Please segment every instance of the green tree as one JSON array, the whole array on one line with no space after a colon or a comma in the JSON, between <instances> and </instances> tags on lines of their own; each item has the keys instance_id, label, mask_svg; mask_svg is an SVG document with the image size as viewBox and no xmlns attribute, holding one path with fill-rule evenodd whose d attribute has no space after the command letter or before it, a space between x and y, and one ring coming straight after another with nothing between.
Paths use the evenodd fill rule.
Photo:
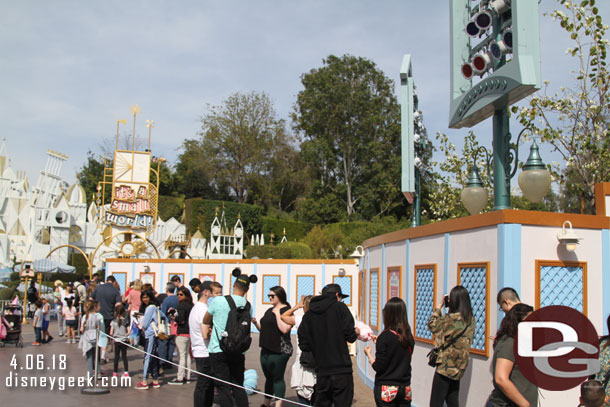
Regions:
<instances>
[{"instance_id":1,"label":"green tree","mask_svg":"<svg viewBox=\"0 0 610 407\"><path fill-rule=\"evenodd\" d=\"M187 197L196 196L221 199L231 198L240 203L252 203L266 206L272 204L281 208L284 204L289 205L291 200L281 190L274 196L274 172L291 174L292 169L281 165L287 161L278 159L283 154L289 156L294 155L294 141L286 130L284 120L278 118L270 98L265 92L234 93L224 100L221 105L210 107L209 111L201 117L202 129L198 139L186 141L183 146L183 152L176 167L177 172L185 171L181 178L182 191Z\"/></svg>"},{"instance_id":2,"label":"green tree","mask_svg":"<svg viewBox=\"0 0 610 407\"><path fill-rule=\"evenodd\" d=\"M577 65L574 88L563 88L553 94L548 94L548 82L545 81L545 90L531 98L527 107L513 107L512 111L518 114L521 123L534 129L541 137L543 141L551 145L562 157L565 163L564 167L554 169L554 174L560 183L562 192L566 197L561 200L562 210L579 211L594 213L594 185L599 182L610 181L610 135L608 131L610 118L610 76L607 66L607 54L608 40L604 37L608 26L604 25L594 0L575 2L559 0L562 8L551 13L551 17L559 23L573 42L573 46L567 49L567 54L575 58Z\"/></svg>"},{"instance_id":3,"label":"green tree","mask_svg":"<svg viewBox=\"0 0 610 407\"><path fill-rule=\"evenodd\" d=\"M78 183L82 186L85 191L88 205L91 203L93 197L97 192L98 183L103 180L104 164L104 158L97 158L91 151L87 151L87 160L77 173L76 176ZM105 190L105 201L106 203L110 202L111 187L107 187Z\"/></svg>"},{"instance_id":4,"label":"green tree","mask_svg":"<svg viewBox=\"0 0 610 407\"><path fill-rule=\"evenodd\" d=\"M323 66L302 75L301 80L304 88L298 95L293 114L294 128L305 138L301 146L303 158L315 171L315 175L323 196L335 196L326 200L340 199L347 219L353 219L356 213L365 218L389 212L396 204L405 201L400 192L400 109L394 94L393 82L389 79L368 59L346 55L339 57L332 55L323 60Z\"/></svg>"}]
</instances>

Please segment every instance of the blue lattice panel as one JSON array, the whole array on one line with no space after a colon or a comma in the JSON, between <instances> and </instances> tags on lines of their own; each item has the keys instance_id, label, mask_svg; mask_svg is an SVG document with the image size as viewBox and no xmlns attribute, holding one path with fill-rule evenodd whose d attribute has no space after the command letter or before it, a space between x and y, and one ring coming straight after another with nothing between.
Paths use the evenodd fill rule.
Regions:
<instances>
[{"instance_id":1,"label":"blue lattice panel","mask_svg":"<svg viewBox=\"0 0 610 407\"><path fill-rule=\"evenodd\" d=\"M540 273L540 307L552 305L562 305L571 307L583 313L583 267L546 266L541 266Z\"/></svg>"},{"instance_id":2,"label":"blue lattice panel","mask_svg":"<svg viewBox=\"0 0 610 407\"><path fill-rule=\"evenodd\" d=\"M333 276L333 283L338 284L341 288L342 293L350 296L342 301L346 303L346 305L351 306L352 302L352 295L351 291L352 283L352 276Z\"/></svg>"},{"instance_id":3,"label":"blue lattice panel","mask_svg":"<svg viewBox=\"0 0 610 407\"><path fill-rule=\"evenodd\" d=\"M379 295L378 286L378 271L370 271L370 302L369 306L370 314L370 325L377 327L379 326L378 321L378 293Z\"/></svg>"},{"instance_id":4,"label":"blue lattice panel","mask_svg":"<svg viewBox=\"0 0 610 407\"><path fill-rule=\"evenodd\" d=\"M482 350L486 350L486 331L485 329L487 321L486 308L487 310L487 271L486 267L464 267L460 269L460 284L467 289L470 296L473 311L473 315L476 319L476 325L475 334L472 346L473 349Z\"/></svg>"},{"instance_id":5,"label":"blue lattice panel","mask_svg":"<svg viewBox=\"0 0 610 407\"><path fill-rule=\"evenodd\" d=\"M296 301L300 301L302 296L315 295L315 276L297 276L297 294Z\"/></svg>"},{"instance_id":6,"label":"blue lattice panel","mask_svg":"<svg viewBox=\"0 0 610 407\"><path fill-rule=\"evenodd\" d=\"M421 268L416 270L416 285L415 289L416 303L415 305L416 309L415 335L419 338L432 340L432 334L427 327L427 323L432 313L434 306L434 294L435 290L434 283L434 268Z\"/></svg>"},{"instance_id":7,"label":"blue lattice panel","mask_svg":"<svg viewBox=\"0 0 610 407\"><path fill-rule=\"evenodd\" d=\"M120 287L120 291L123 295L125 293L126 285L126 273L115 273L117 274L113 274L113 275L115 278Z\"/></svg>"},{"instance_id":8,"label":"blue lattice panel","mask_svg":"<svg viewBox=\"0 0 610 407\"><path fill-rule=\"evenodd\" d=\"M264 275L263 278L263 303L268 303L270 302L267 296L269 293L270 288L274 287L275 286L280 286L280 276L278 275Z\"/></svg>"}]
</instances>

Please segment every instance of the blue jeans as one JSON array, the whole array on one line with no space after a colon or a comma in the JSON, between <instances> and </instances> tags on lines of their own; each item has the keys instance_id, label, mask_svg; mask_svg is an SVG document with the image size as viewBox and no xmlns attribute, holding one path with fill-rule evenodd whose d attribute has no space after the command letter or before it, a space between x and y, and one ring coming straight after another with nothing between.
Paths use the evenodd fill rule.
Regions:
<instances>
[{"instance_id":1,"label":"blue jeans","mask_svg":"<svg viewBox=\"0 0 610 407\"><path fill-rule=\"evenodd\" d=\"M146 352L144 359L144 363L142 376L143 380L147 380L149 372L152 376L153 380L157 380L159 371L159 360L155 357L150 356L153 355L158 356L158 339L154 336L146 338L145 345Z\"/></svg>"},{"instance_id":2,"label":"blue jeans","mask_svg":"<svg viewBox=\"0 0 610 407\"><path fill-rule=\"evenodd\" d=\"M173 362L173 356L175 349L175 336L171 336L166 340L158 340L158 355L161 359ZM166 363L164 361L160 361L160 364Z\"/></svg>"},{"instance_id":3,"label":"blue jeans","mask_svg":"<svg viewBox=\"0 0 610 407\"><path fill-rule=\"evenodd\" d=\"M91 349L86 352L86 357L87 369L90 376L94 376L95 362L95 355L96 347L92 347ZM97 372L99 375L101 371L99 357L99 352L98 354Z\"/></svg>"},{"instance_id":4,"label":"blue jeans","mask_svg":"<svg viewBox=\"0 0 610 407\"><path fill-rule=\"evenodd\" d=\"M35 337L35 342L41 343L41 335L42 329L38 327L34 327Z\"/></svg>"}]
</instances>

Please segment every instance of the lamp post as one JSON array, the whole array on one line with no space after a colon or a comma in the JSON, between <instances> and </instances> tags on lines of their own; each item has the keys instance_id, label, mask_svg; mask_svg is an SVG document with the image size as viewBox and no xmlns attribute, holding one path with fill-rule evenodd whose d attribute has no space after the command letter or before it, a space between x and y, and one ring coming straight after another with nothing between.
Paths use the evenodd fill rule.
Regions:
<instances>
[{"instance_id":1,"label":"lamp post","mask_svg":"<svg viewBox=\"0 0 610 407\"><path fill-rule=\"evenodd\" d=\"M483 150L486 154L486 164L488 173L494 185L494 210L510 209L510 181L515 175L519 165L519 143L522 136L525 132L531 132L530 128L525 128L520 131L515 145L502 146L499 151L495 143L493 153L494 169L493 176L490 171L491 158L488 150L483 145L474 151L474 163L468 181L462 193L462 203L471 214L479 213L484 207L487 201L483 202L483 190L486 199L487 193L483 187L476 162L478 151ZM525 197L532 202L540 202L550 189L551 177L539 154L539 148L534 138L529 156L518 178L520 187ZM506 137L510 140L510 134ZM514 165L511 167L514 159Z\"/></svg>"}]
</instances>

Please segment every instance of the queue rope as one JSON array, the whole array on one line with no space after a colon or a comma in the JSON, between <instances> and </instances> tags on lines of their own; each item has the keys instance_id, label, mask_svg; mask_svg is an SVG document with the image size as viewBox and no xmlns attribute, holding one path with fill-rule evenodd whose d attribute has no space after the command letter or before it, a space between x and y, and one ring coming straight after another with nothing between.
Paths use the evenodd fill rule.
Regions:
<instances>
[{"instance_id":1,"label":"queue rope","mask_svg":"<svg viewBox=\"0 0 610 407\"><path fill-rule=\"evenodd\" d=\"M299 402L271 395L255 389L250 389L240 385L220 379L210 375L194 370L189 367L182 367L185 369L194 374L203 376L216 381L232 386L240 388L244 390L250 391L273 399L291 403L298 406L310 407L309 405L300 403ZM181 367L180 365L147 352L136 347L129 343L118 341L122 343L128 347L155 358L163 362L173 365L177 367ZM107 337L116 341L118 339L108 334L102 333L107 336ZM143 380L147 380L147 378L143 378Z\"/></svg>"}]
</instances>

